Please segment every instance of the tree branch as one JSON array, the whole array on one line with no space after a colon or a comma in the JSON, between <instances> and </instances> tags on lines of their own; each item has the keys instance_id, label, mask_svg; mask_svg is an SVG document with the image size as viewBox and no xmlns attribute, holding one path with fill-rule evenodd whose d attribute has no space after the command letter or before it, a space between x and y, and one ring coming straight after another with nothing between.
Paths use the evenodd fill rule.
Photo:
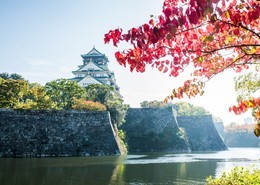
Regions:
<instances>
[{"instance_id":1,"label":"tree branch","mask_svg":"<svg viewBox=\"0 0 260 185\"><path fill-rule=\"evenodd\" d=\"M241 24L243 23L241 23L238 25L232 24L234 23L227 22L220 19L216 19L219 21L232 26L235 27L240 27L252 33L254 34L252 35L258 36L256 37L260 38L260 34L259 34L252 30Z\"/></svg>"},{"instance_id":2,"label":"tree branch","mask_svg":"<svg viewBox=\"0 0 260 185\"><path fill-rule=\"evenodd\" d=\"M219 72L213 74L209 79L204 82L205 83L212 79L214 77L218 74L223 72L223 71L227 69L233 65L246 56L246 54L238 58L234 61L229 64L221 69Z\"/></svg>"},{"instance_id":3,"label":"tree branch","mask_svg":"<svg viewBox=\"0 0 260 185\"><path fill-rule=\"evenodd\" d=\"M242 44L240 45L235 45L225 46L221 48L217 48L212 50L206 51L208 50L203 50L200 52L210 54L215 52L217 51L233 48L234 48L250 47L251 46L260 47L260 44ZM197 52L194 50L185 50L188 52ZM258 55L257 53L256 55Z\"/></svg>"}]
</instances>

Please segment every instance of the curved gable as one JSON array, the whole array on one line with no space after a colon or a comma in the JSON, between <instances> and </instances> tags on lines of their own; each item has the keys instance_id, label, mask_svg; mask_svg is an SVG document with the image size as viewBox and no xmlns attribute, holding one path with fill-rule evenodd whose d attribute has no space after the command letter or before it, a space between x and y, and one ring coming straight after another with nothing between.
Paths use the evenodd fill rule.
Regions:
<instances>
[{"instance_id":1,"label":"curved gable","mask_svg":"<svg viewBox=\"0 0 260 185\"><path fill-rule=\"evenodd\" d=\"M90 84L102 84L102 82L101 82L90 75L88 75L77 83L79 84L79 85L83 87L86 87Z\"/></svg>"}]
</instances>

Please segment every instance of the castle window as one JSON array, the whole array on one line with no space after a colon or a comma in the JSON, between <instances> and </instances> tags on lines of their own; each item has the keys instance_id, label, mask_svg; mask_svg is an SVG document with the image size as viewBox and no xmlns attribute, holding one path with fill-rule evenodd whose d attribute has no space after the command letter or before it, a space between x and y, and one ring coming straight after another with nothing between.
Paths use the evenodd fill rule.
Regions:
<instances>
[{"instance_id":1,"label":"castle window","mask_svg":"<svg viewBox=\"0 0 260 185\"><path fill-rule=\"evenodd\" d=\"M82 74L77 74L76 77L84 77L84 75Z\"/></svg>"}]
</instances>

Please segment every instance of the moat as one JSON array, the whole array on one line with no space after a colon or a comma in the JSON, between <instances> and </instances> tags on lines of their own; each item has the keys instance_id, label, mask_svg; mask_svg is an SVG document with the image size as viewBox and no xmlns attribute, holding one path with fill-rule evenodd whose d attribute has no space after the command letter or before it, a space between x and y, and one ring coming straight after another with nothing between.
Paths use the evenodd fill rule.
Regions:
<instances>
[{"instance_id":1,"label":"moat","mask_svg":"<svg viewBox=\"0 0 260 185\"><path fill-rule=\"evenodd\" d=\"M215 177L220 175L222 172L231 170L234 166L243 166L248 167L253 166L259 169L260 165L260 148L231 148L227 151L215 152L172 153L155 153L131 154L124 156L106 156L84 157L44 158L0 158L0 184L5 185L87 185L136 185L179 184L177 185L204 184L206 177L211 175Z\"/></svg>"}]
</instances>

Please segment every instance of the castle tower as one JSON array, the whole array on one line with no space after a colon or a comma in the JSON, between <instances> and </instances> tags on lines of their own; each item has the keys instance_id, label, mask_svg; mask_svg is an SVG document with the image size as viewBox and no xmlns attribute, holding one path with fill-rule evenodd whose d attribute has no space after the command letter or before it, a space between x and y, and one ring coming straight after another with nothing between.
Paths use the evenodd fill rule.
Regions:
<instances>
[{"instance_id":1,"label":"castle tower","mask_svg":"<svg viewBox=\"0 0 260 185\"><path fill-rule=\"evenodd\" d=\"M82 54L81 56L83 59L83 65L79 65L79 66L78 70L71 72L76 76L73 78L69 80L71 80L76 81L79 85L83 87L87 87L90 84L105 84L114 87L115 91L119 94L119 88L117 84L116 83L116 78L115 80L114 72L111 72L108 68L108 62L109 62L108 58L93 47L93 49L86 54Z\"/></svg>"}]
</instances>

